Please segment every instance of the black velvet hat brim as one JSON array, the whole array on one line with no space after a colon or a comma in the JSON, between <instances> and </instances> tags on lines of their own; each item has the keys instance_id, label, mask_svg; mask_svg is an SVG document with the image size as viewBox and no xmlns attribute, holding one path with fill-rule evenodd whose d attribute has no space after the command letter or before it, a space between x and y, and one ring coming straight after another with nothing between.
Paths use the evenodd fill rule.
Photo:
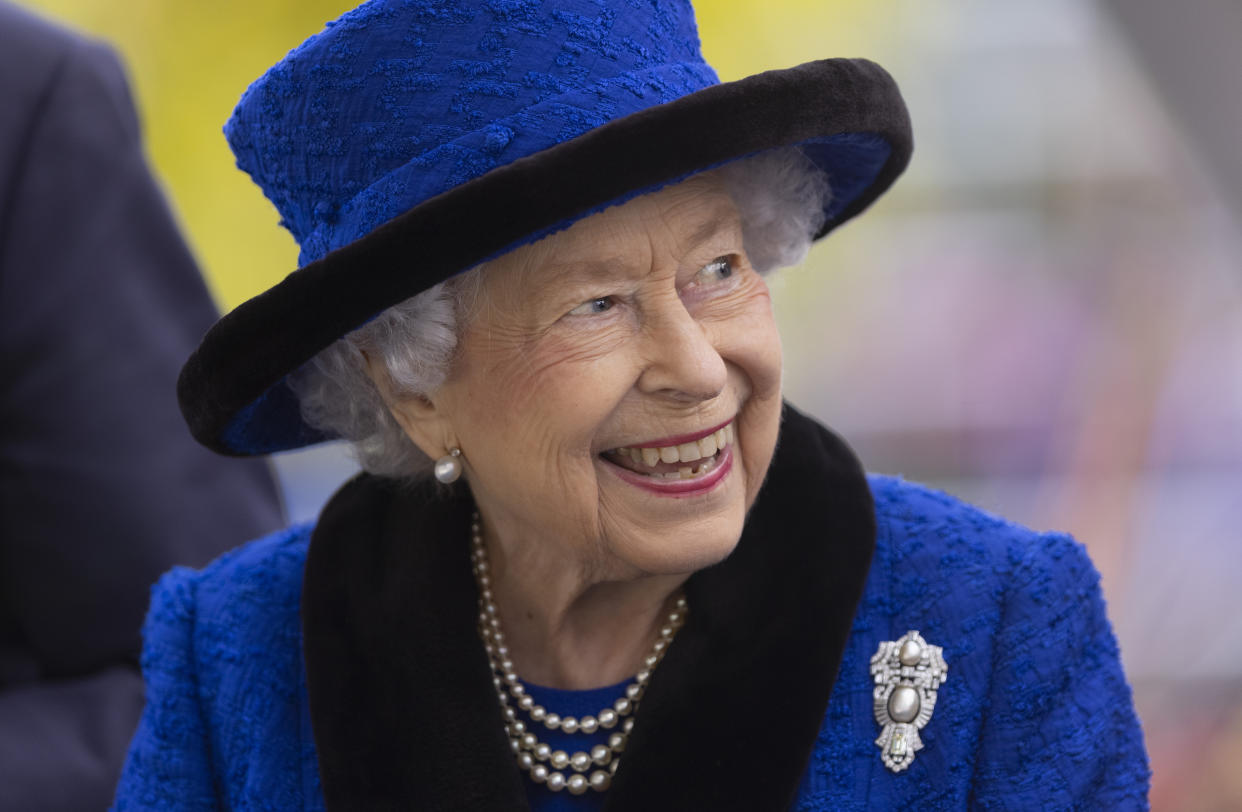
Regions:
<instances>
[{"instance_id":1,"label":"black velvet hat brim","mask_svg":"<svg viewBox=\"0 0 1242 812\"><path fill-rule=\"evenodd\" d=\"M280 283L228 313L211 329L184 367L177 387L180 405L194 437L209 448L230 455L254 455L295 448L328 439L304 424L285 378L326 347L386 309L488 259L567 226L589 214L718 165L773 148L797 145L828 173L834 196L817 239L863 210L891 185L909 162L912 144L908 113L893 78L879 66L866 60L828 59L717 85L611 122L571 140L493 170L410 209L361 238L290 274Z\"/></svg>"}]
</instances>

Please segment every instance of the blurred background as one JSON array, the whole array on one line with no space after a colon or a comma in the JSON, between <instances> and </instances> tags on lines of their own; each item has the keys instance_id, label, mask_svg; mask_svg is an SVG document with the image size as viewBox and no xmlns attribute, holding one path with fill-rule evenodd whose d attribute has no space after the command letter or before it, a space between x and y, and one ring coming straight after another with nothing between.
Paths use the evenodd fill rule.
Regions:
<instances>
[{"instance_id":1,"label":"blurred background","mask_svg":"<svg viewBox=\"0 0 1242 812\"><path fill-rule=\"evenodd\" d=\"M1242 810L1242 613L1237 610L1242 561L1242 129L1242 4L1234 0L941 0L699 0L704 52L725 80L826 56L868 56L889 68L911 107L917 145L910 171L886 198L772 282L786 347L788 397L847 436L870 469L925 481L1035 528L1069 530L1087 545L1100 571L1153 760L1152 806L1159 810ZM228 309L284 277L296 264L296 248L271 205L234 165L219 129L249 81L353 3L324 0L126 0L18 0L52 17L112 41L129 65L151 155L221 309ZM340 448L329 446L277 458L290 515L307 519L353 468Z\"/></svg>"}]
</instances>

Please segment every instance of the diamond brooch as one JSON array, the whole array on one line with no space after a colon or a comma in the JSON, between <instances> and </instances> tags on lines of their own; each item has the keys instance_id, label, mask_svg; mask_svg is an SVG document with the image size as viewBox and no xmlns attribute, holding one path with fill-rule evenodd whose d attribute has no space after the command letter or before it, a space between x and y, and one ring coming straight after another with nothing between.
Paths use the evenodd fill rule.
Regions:
<instances>
[{"instance_id":1,"label":"diamond brooch","mask_svg":"<svg viewBox=\"0 0 1242 812\"><path fill-rule=\"evenodd\" d=\"M941 647L928 644L915 629L895 641L882 641L871 661L870 672L874 680L874 715L882 730L875 743L881 750L881 757L886 767L895 773L905 770L913 761L916 751L924 748L918 732L931 718L940 685L946 680L947 668Z\"/></svg>"}]
</instances>

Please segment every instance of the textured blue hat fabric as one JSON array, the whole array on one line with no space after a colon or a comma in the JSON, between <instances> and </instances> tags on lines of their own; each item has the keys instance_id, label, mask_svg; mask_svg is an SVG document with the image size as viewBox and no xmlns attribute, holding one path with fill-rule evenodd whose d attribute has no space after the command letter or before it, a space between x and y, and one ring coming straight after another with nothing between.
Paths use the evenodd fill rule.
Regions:
<instances>
[{"instance_id":1,"label":"textured blue hat fabric","mask_svg":"<svg viewBox=\"0 0 1242 812\"><path fill-rule=\"evenodd\" d=\"M247 90L225 130L240 167L252 176L279 210L301 248L301 266L353 241L412 207L501 165L562 143L610 121L719 83L715 73L702 59L691 6L684 2L624 2L496 0L470 7L460 2L409 2L373 0L343 16L291 53Z\"/></svg>"},{"instance_id":2,"label":"textured blue hat fabric","mask_svg":"<svg viewBox=\"0 0 1242 812\"><path fill-rule=\"evenodd\" d=\"M299 268L278 285L223 317L187 363L178 387L182 408L193 433L205 445L229 454L265 453L327 440L305 425L284 378L321 350L384 309L477 264L607 207L728 161L774 147L797 145L827 173L834 192L820 236L868 206L904 170L911 148L908 116L895 85L882 69L864 60L826 60L723 84L702 57L690 3L646 0L495 0L467 3L432 0L373 0L342 16L285 57L246 91L225 130L238 161L273 202L301 247Z\"/></svg>"}]
</instances>

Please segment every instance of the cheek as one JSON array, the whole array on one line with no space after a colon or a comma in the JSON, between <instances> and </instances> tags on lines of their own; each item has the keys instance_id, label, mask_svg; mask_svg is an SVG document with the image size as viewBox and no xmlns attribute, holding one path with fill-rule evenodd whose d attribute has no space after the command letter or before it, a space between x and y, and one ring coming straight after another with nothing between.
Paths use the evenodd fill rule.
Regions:
<instances>
[{"instance_id":1,"label":"cheek","mask_svg":"<svg viewBox=\"0 0 1242 812\"><path fill-rule=\"evenodd\" d=\"M779 432L781 406L782 348L779 334L765 290L749 298L728 319L717 326L722 354L739 377L739 386L743 388L741 408L738 420L739 440L738 448L744 468L747 510L751 507L758 494L774 452Z\"/></svg>"},{"instance_id":2,"label":"cheek","mask_svg":"<svg viewBox=\"0 0 1242 812\"><path fill-rule=\"evenodd\" d=\"M757 278L747 293L712 315L710 322L714 341L723 358L740 372L748 384L747 397L760 400L780 399L782 360L782 347L766 286L761 279Z\"/></svg>"},{"instance_id":3,"label":"cheek","mask_svg":"<svg viewBox=\"0 0 1242 812\"><path fill-rule=\"evenodd\" d=\"M737 361L752 383L752 398L780 400L783 363L783 355L780 337L774 321L769 313L757 317L745 334L750 338L736 350Z\"/></svg>"},{"instance_id":4,"label":"cheek","mask_svg":"<svg viewBox=\"0 0 1242 812\"><path fill-rule=\"evenodd\" d=\"M599 425L612 413L623 396L632 377L616 357L606 352L615 343L595 335L564 337L546 335L539 340L528 342L518 351L477 353L464 364L470 381L462 388L472 395L460 404L471 425L487 434L502 434L507 447L526 459L525 465L562 466L575 460L592 460L592 447ZM477 397L478 392L487 392L486 397Z\"/></svg>"},{"instance_id":5,"label":"cheek","mask_svg":"<svg viewBox=\"0 0 1242 812\"><path fill-rule=\"evenodd\" d=\"M633 335L633 326L625 319L615 319L609 326L569 330L545 336L528 354L530 375L538 382L540 397L554 397L559 402L585 410L584 414L610 413L635 380L636 374L629 356L617 350Z\"/></svg>"}]
</instances>

